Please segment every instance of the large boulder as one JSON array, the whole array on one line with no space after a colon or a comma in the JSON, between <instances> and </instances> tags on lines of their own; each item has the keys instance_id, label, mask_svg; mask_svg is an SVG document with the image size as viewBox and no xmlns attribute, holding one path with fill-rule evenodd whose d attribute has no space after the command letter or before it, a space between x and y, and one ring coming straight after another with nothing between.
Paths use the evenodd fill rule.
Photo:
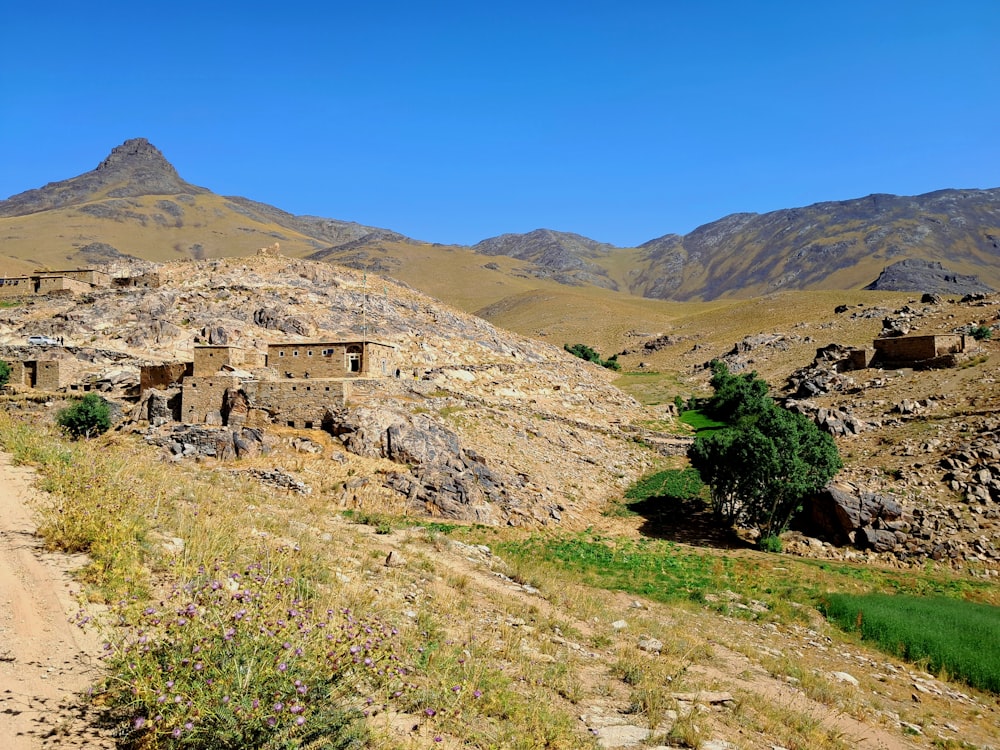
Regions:
<instances>
[{"instance_id":1,"label":"large boulder","mask_svg":"<svg viewBox=\"0 0 1000 750\"><path fill-rule=\"evenodd\" d=\"M267 453L273 446L274 440L265 435L262 430L253 428L229 429L209 426L177 424L167 433L147 436L148 441L163 446L175 457L205 457L228 460Z\"/></svg>"},{"instance_id":2,"label":"large boulder","mask_svg":"<svg viewBox=\"0 0 1000 750\"><path fill-rule=\"evenodd\" d=\"M831 482L809 501L805 520L808 532L820 536L837 545L853 544L862 549L873 549L877 551L891 551L897 545L906 541L909 524L905 518L904 508L891 496L865 491L859 491L849 485Z\"/></svg>"},{"instance_id":3,"label":"large boulder","mask_svg":"<svg viewBox=\"0 0 1000 750\"><path fill-rule=\"evenodd\" d=\"M412 505L428 512L452 518L488 523L498 523L502 508L511 504L503 480L487 467L483 458L473 451L462 446L457 435L445 426L424 414L413 414L379 407L362 407L328 414L323 428L339 438L347 450L358 455L388 459L408 467L390 475L388 481L393 488L406 495Z\"/></svg>"}]
</instances>

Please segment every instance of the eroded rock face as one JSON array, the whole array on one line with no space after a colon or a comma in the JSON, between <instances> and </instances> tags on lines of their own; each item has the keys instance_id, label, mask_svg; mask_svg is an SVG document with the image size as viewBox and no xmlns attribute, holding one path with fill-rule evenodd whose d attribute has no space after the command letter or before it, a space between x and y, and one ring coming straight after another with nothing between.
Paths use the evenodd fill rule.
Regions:
<instances>
[{"instance_id":1,"label":"eroded rock face","mask_svg":"<svg viewBox=\"0 0 1000 750\"><path fill-rule=\"evenodd\" d=\"M511 503L503 479L488 468L483 458L473 451L462 447L457 435L445 426L422 414L413 414L385 408L363 407L329 414L323 427L340 439L348 451L362 456L383 458L407 465L410 469L392 474L388 477L389 485L406 496L412 504L447 517L487 523L497 523Z\"/></svg>"},{"instance_id":2,"label":"eroded rock face","mask_svg":"<svg viewBox=\"0 0 1000 750\"><path fill-rule=\"evenodd\" d=\"M267 436L262 430L254 428L229 429L206 426L184 425L175 425L170 431L164 434L147 436L148 441L164 447L175 457L191 457L200 456L228 460L266 453L271 449L274 439Z\"/></svg>"},{"instance_id":3,"label":"eroded rock face","mask_svg":"<svg viewBox=\"0 0 1000 750\"><path fill-rule=\"evenodd\" d=\"M905 517L904 508L891 496L865 491L858 491L846 484L830 483L813 498L808 506L808 523L814 532L826 538L835 544L853 544L861 549L871 549L877 552L890 552L907 540L911 525Z\"/></svg>"}]
</instances>

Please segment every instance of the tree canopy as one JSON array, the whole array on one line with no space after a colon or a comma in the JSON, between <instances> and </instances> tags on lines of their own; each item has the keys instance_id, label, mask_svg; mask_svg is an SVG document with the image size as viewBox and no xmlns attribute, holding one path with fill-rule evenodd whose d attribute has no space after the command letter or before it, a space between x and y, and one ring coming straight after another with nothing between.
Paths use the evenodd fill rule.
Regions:
<instances>
[{"instance_id":1,"label":"tree canopy","mask_svg":"<svg viewBox=\"0 0 1000 750\"><path fill-rule=\"evenodd\" d=\"M75 438L89 438L106 432L111 427L110 416L110 409L107 403L96 394L88 394L76 404L60 411L57 415L56 420L59 425L63 427Z\"/></svg>"},{"instance_id":2,"label":"tree canopy","mask_svg":"<svg viewBox=\"0 0 1000 750\"><path fill-rule=\"evenodd\" d=\"M724 362L715 361L712 366L714 394L705 410L730 426L697 437L689 452L691 463L710 487L713 511L721 523L742 525L758 530L760 541L776 536L785 530L808 496L822 488L843 465L833 439L805 417L781 408L767 395L768 385L754 373L732 376Z\"/></svg>"}]
</instances>

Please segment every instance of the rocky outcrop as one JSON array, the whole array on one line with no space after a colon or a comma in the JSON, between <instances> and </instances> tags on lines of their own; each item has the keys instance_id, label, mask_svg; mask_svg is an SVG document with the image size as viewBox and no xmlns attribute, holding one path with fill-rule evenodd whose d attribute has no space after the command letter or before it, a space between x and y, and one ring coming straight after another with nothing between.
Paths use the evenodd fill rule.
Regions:
<instances>
[{"instance_id":1,"label":"rocky outcrop","mask_svg":"<svg viewBox=\"0 0 1000 750\"><path fill-rule=\"evenodd\" d=\"M747 336L735 344L731 350L721 357L717 358L725 362L731 372L738 372L744 370L754 363L754 357L760 355L764 351L786 351L794 345L803 342L802 337L795 335L790 336L780 333L762 333ZM702 364L704 369L710 369L713 359Z\"/></svg>"},{"instance_id":2,"label":"rocky outcrop","mask_svg":"<svg viewBox=\"0 0 1000 750\"><path fill-rule=\"evenodd\" d=\"M905 517L904 508L891 496L857 489L847 484L830 483L808 502L806 522L810 532L839 545L852 544L861 549L870 549L876 552L892 552L907 541L913 523Z\"/></svg>"},{"instance_id":3,"label":"rocky outcrop","mask_svg":"<svg viewBox=\"0 0 1000 750\"><path fill-rule=\"evenodd\" d=\"M446 427L423 414L414 415L386 408L362 407L329 414L323 425L326 430L339 438L347 450L361 456L385 458L408 466L408 470L396 472L388 477L389 485L406 496L413 505L447 517L486 523L499 523L503 510L511 504L502 479L487 467L484 459L473 451L462 447L457 435Z\"/></svg>"},{"instance_id":4,"label":"rocky outcrop","mask_svg":"<svg viewBox=\"0 0 1000 750\"><path fill-rule=\"evenodd\" d=\"M267 453L271 449L274 439L267 436L261 429L251 428L231 429L189 425L176 425L166 433L147 433L146 440L150 443L164 447L172 457L180 458L205 457L223 460L229 460Z\"/></svg>"},{"instance_id":5,"label":"rocky outcrop","mask_svg":"<svg viewBox=\"0 0 1000 750\"><path fill-rule=\"evenodd\" d=\"M947 269L940 263L916 258L909 258L892 264L884 269L875 280L863 289L881 291L905 291L952 295L964 295L972 293L984 293L995 291L974 275L961 275Z\"/></svg>"},{"instance_id":6,"label":"rocky outcrop","mask_svg":"<svg viewBox=\"0 0 1000 750\"><path fill-rule=\"evenodd\" d=\"M253 322L261 328L280 331L284 333L300 335L309 335L311 331L309 324L295 316L285 316L273 308L258 308L253 315Z\"/></svg>"},{"instance_id":7,"label":"rocky outcrop","mask_svg":"<svg viewBox=\"0 0 1000 750\"><path fill-rule=\"evenodd\" d=\"M1000 503L1000 447L1000 430L988 430L980 434L943 458L940 465L945 471L943 478L953 491L961 494L967 503L981 505L992 505Z\"/></svg>"},{"instance_id":8,"label":"rocky outcrop","mask_svg":"<svg viewBox=\"0 0 1000 750\"><path fill-rule=\"evenodd\" d=\"M790 411L801 414L812 420L819 428L834 436L856 435L869 428L867 423L856 416L846 407L840 408L822 407L808 400L799 400L787 399L784 403L784 407Z\"/></svg>"}]
</instances>

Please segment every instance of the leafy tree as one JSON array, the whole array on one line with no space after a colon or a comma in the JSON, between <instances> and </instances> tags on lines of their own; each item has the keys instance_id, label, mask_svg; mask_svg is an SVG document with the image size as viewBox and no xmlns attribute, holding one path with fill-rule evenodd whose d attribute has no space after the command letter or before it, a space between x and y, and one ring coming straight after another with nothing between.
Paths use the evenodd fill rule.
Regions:
<instances>
[{"instance_id":1,"label":"leafy tree","mask_svg":"<svg viewBox=\"0 0 1000 750\"><path fill-rule=\"evenodd\" d=\"M710 487L713 512L720 523L744 525L758 530L760 542L776 536L786 529L807 496L821 489L843 465L832 438L805 417L780 408L766 394L767 384L755 374L733 377L723 363L713 364L713 385L717 391L708 404L719 417L727 416L729 427L698 436L689 451L690 461Z\"/></svg>"},{"instance_id":2,"label":"leafy tree","mask_svg":"<svg viewBox=\"0 0 1000 750\"><path fill-rule=\"evenodd\" d=\"M613 355L607 360L603 360L597 351L587 345L578 343L573 345L564 344L564 349L575 356L585 360L615 371L619 371L621 367L617 360L617 354Z\"/></svg>"},{"instance_id":3,"label":"leafy tree","mask_svg":"<svg viewBox=\"0 0 1000 750\"><path fill-rule=\"evenodd\" d=\"M761 412L774 404L768 395L769 387L766 381L758 377L756 372L733 375L723 360L713 360L711 364L712 376L710 383L714 390L714 394L705 405L704 411L714 419L732 424L747 416L752 416Z\"/></svg>"},{"instance_id":4,"label":"leafy tree","mask_svg":"<svg viewBox=\"0 0 1000 750\"><path fill-rule=\"evenodd\" d=\"M8 362L0 360L0 387L6 385L9 381L11 373L11 368Z\"/></svg>"},{"instance_id":5,"label":"leafy tree","mask_svg":"<svg viewBox=\"0 0 1000 750\"><path fill-rule=\"evenodd\" d=\"M94 394L88 394L75 405L61 410L57 415L56 420L58 424L66 429L73 437L78 438L82 437L89 438L106 432L111 427L109 406L104 400Z\"/></svg>"}]
</instances>

